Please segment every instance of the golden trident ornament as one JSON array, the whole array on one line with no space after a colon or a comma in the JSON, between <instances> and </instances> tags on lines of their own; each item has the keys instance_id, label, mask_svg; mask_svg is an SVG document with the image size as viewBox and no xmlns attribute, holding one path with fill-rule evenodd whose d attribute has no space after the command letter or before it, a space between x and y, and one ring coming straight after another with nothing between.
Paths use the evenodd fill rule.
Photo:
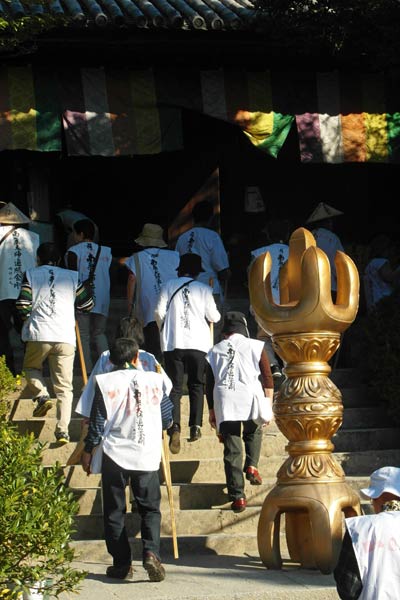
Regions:
<instances>
[{"instance_id":1,"label":"golden trident ornament","mask_svg":"<svg viewBox=\"0 0 400 600\"><path fill-rule=\"evenodd\" d=\"M350 326L357 314L359 295L359 278L356 266L348 255L338 251L335 258L338 286L336 302L332 302L330 265L327 255L316 246L315 238L307 229L299 228L293 232L289 244L289 257L280 274L280 305L274 302L271 287L271 256L267 251L253 262L249 272L250 301L258 323L272 338L274 349L285 363L284 373L286 377L275 397L273 409L277 426L289 441L286 447L289 456L277 472L277 483L265 498L258 523L258 546L261 559L267 568L280 569L282 565L279 541L281 514L285 515L287 545L291 559L300 563L302 568L317 568L323 573L329 573L335 568L342 539L343 517L360 514L359 497L345 481L344 471L333 455L334 446L330 440L342 424L343 410L341 393L329 378L331 368L328 363L340 345L340 334Z\"/></svg>"}]
</instances>

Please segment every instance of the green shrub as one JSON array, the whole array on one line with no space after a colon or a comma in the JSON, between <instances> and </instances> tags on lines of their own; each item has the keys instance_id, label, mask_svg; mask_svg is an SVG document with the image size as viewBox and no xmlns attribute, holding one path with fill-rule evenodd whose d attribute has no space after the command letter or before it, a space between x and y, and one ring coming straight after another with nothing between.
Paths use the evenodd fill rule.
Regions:
<instances>
[{"instance_id":1,"label":"green shrub","mask_svg":"<svg viewBox=\"0 0 400 600\"><path fill-rule=\"evenodd\" d=\"M0 597L3 600L21 599L21 591L26 591L37 582L46 582L46 591L50 597L58 597L63 591L73 591L85 577L86 572L74 570L70 565L74 558L74 551L69 544L74 528L73 520L78 510L78 504L65 485L63 472L59 463L49 468L42 465L42 455L45 445L34 439L33 434L23 435L19 434L12 422L4 418L8 394L16 389L17 381L8 370L3 360L0 359L0 405L4 415L0 420Z\"/></svg>"},{"instance_id":2,"label":"green shrub","mask_svg":"<svg viewBox=\"0 0 400 600\"><path fill-rule=\"evenodd\" d=\"M10 403L9 397L12 392L16 391L20 385L21 381L19 376L15 377L8 368L6 364L5 355L0 356L0 419L4 419L8 415L11 408Z\"/></svg>"}]
</instances>

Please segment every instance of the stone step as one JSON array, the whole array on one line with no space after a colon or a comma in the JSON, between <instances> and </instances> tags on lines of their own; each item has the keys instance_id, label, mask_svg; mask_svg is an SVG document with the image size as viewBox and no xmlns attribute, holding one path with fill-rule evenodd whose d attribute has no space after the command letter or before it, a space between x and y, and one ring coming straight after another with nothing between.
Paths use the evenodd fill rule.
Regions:
<instances>
[{"instance_id":1,"label":"stone step","mask_svg":"<svg viewBox=\"0 0 400 600\"><path fill-rule=\"evenodd\" d=\"M177 537L183 536L200 537L212 535L217 533L230 536L253 536L256 543L258 523L262 506L248 506L243 513L233 513L228 506L224 508L198 510L175 511L175 521ZM72 539L77 540L102 539L104 535L102 513L83 515L76 516L74 520L75 532ZM127 512L126 519L126 526L129 538L140 538L140 518L138 512ZM165 507L162 512L161 531L161 538L172 536L172 528L169 508ZM280 531L282 538L285 531L285 519L281 521Z\"/></svg>"},{"instance_id":2,"label":"stone step","mask_svg":"<svg viewBox=\"0 0 400 600\"><path fill-rule=\"evenodd\" d=\"M392 423L383 406L365 402L362 402L362 396L358 396L357 398L353 395L351 399L347 398L347 407L344 403L344 409L342 429L354 428L377 427L389 427ZM36 430L41 427L37 424L45 420L42 418L33 418L32 415L34 405L30 399L20 397L16 402L13 414L13 419L23 431L23 426L28 430L30 426ZM188 396L183 396L181 403L181 419L182 431L188 425L189 415L189 405ZM80 431L81 416L73 410L71 424L70 434L72 439L78 439ZM207 403L204 401L203 422L203 428L209 429L208 418L208 410ZM56 402L53 397L53 406L46 415L46 420L56 417ZM269 431L279 432L277 425L273 423L268 426ZM74 397L73 408L74 410L78 400ZM78 438L76 438L76 431L79 431ZM25 426L22 424L26 421Z\"/></svg>"},{"instance_id":3,"label":"stone step","mask_svg":"<svg viewBox=\"0 0 400 600\"><path fill-rule=\"evenodd\" d=\"M197 460L176 459L170 463L172 481L174 485L180 484L209 483L220 484L225 481L225 476L222 458ZM338 453L334 453L335 458L343 468L346 476L369 477L372 471L383 466L400 464L400 449L392 450L376 450ZM75 488L96 487L100 481L100 475L92 475L88 477L81 467L80 465L63 468L68 486ZM260 474L264 480L275 479L278 471L288 456L286 455L261 458L259 465Z\"/></svg>"},{"instance_id":4,"label":"stone step","mask_svg":"<svg viewBox=\"0 0 400 600\"><path fill-rule=\"evenodd\" d=\"M376 406L376 400L368 392L367 386L363 385L357 385L359 386L354 386L342 388L339 388L342 396L342 401L344 409L361 407L370 406Z\"/></svg>"},{"instance_id":5,"label":"stone step","mask_svg":"<svg viewBox=\"0 0 400 600\"><path fill-rule=\"evenodd\" d=\"M223 450L223 446L211 428L207 426L208 431L204 431L202 436L197 442L189 442L189 428L183 428L181 436L181 452L177 455L170 454L170 461L180 460L183 456L186 459L197 460L213 458L220 458L222 461ZM71 442L63 446L58 446L55 442L50 442L43 454L43 464L50 465L57 461L62 464L66 463L76 444L80 437L80 421L76 420L71 420L70 429ZM261 449L261 455L265 457L270 457L274 455L284 455L287 439L274 426L269 432L269 427L263 431L263 441ZM42 441L54 440L55 419L47 419L35 423L33 428L30 421L16 422L20 431L33 431L36 437Z\"/></svg>"},{"instance_id":6,"label":"stone step","mask_svg":"<svg viewBox=\"0 0 400 600\"><path fill-rule=\"evenodd\" d=\"M329 376L329 377L339 389L351 387L357 387L363 383L361 377L360 371L357 369L348 367L346 368L333 368Z\"/></svg>"},{"instance_id":7,"label":"stone step","mask_svg":"<svg viewBox=\"0 0 400 600\"><path fill-rule=\"evenodd\" d=\"M335 452L350 452L362 449L372 449L376 450L396 448L399 446L400 432L400 428L396 427L386 427L384 428L371 428L349 429L341 429L332 437L332 441L335 447Z\"/></svg>"},{"instance_id":8,"label":"stone step","mask_svg":"<svg viewBox=\"0 0 400 600\"><path fill-rule=\"evenodd\" d=\"M346 407L343 414L343 422L340 430L373 428L378 427L376 428L392 427L393 421L382 406L374 406L355 407Z\"/></svg>"},{"instance_id":9,"label":"stone step","mask_svg":"<svg viewBox=\"0 0 400 600\"><path fill-rule=\"evenodd\" d=\"M177 535L205 535L217 533L240 534L248 534L252 532L256 535L261 507L248 507L243 513L233 513L229 508L223 509L185 511L184 515L180 512L175 517ZM103 519L101 514L75 516L74 523L76 531L72 539L98 539L103 536ZM126 526L129 537L140 537L140 519L138 513L127 513ZM172 536L170 514L165 511L161 524L161 536Z\"/></svg>"},{"instance_id":10,"label":"stone step","mask_svg":"<svg viewBox=\"0 0 400 600\"><path fill-rule=\"evenodd\" d=\"M242 554L254 554L259 557L257 538L254 533L248 534L244 533L238 534L216 533L212 533L207 535L180 535L177 539L178 548L180 557L187 555L210 553L217 555L238 556ZM74 540L71 544L82 562L100 563L105 565L110 564L110 558L103 539L99 538L93 539ZM172 536L165 535L161 539L161 555L165 558L171 555L173 551L173 543ZM141 552L142 548L141 541L138 537L131 537L130 542L134 556L141 556ZM288 557L288 553L286 543L286 538L283 533L281 536L281 551L283 557Z\"/></svg>"},{"instance_id":11,"label":"stone step","mask_svg":"<svg viewBox=\"0 0 400 600\"><path fill-rule=\"evenodd\" d=\"M229 509L232 501L228 498L226 483L192 483L188 484L173 484L172 489L175 512L179 510L180 518L187 511L219 509ZM85 515L102 514L102 496L100 484L100 480L98 480L95 487L73 488L72 492L80 504L79 515ZM248 506L262 506L267 495L276 484L276 479L264 479L262 486L251 486L246 481L245 490ZM346 477L346 482L358 493L361 488L368 486L369 477L353 477ZM169 511L169 500L166 486L162 483L161 490L162 495L161 502L161 512ZM131 503L129 490L127 487L127 506L129 511Z\"/></svg>"}]
</instances>

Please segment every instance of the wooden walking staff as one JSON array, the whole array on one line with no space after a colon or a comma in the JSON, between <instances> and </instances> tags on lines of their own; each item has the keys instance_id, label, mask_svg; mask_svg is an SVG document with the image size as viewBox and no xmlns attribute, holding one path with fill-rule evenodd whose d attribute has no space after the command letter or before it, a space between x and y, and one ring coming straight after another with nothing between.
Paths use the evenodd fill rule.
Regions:
<instances>
[{"instance_id":1,"label":"wooden walking staff","mask_svg":"<svg viewBox=\"0 0 400 600\"><path fill-rule=\"evenodd\" d=\"M171 472L170 468L169 455L169 447L168 442L167 435L165 431L163 431L162 438L163 443L162 448L161 457L163 469L164 477L167 489L167 493L170 507L171 525L172 536L173 542L173 546L174 558L178 559L179 557L177 539L176 525L174 507L172 484Z\"/></svg>"},{"instance_id":2,"label":"wooden walking staff","mask_svg":"<svg viewBox=\"0 0 400 600\"><path fill-rule=\"evenodd\" d=\"M81 422L81 432L80 439L74 450L67 461L66 466L79 464L84 447L84 440L87 434L88 430L88 419L84 418ZM75 321L75 327L77 346L78 350L83 382L84 385L86 385L88 380L85 362L82 345L78 323Z\"/></svg>"},{"instance_id":3,"label":"wooden walking staff","mask_svg":"<svg viewBox=\"0 0 400 600\"><path fill-rule=\"evenodd\" d=\"M209 323L210 330L211 342L211 346L215 345L214 344L214 323L212 322ZM213 290L213 279L211 276L209 279L209 285Z\"/></svg>"}]
</instances>

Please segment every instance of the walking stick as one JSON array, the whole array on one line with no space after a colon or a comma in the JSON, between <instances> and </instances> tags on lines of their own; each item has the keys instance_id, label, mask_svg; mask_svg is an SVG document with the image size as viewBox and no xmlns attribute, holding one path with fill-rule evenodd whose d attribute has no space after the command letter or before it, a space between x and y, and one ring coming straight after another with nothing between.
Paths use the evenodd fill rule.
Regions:
<instances>
[{"instance_id":1,"label":"walking stick","mask_svg":"<svg viewBox=\"0 0 400 600\"><path fill-rule=\"evenodd\" d=\"M81 422L81 432L80 439L74 450L68 459L66 464L67 466L79 464L84 447L84 440L87 434L88 430L88 419L84 418ZM82 374L83 384L86 385L88 380L85 362L79 328L77 321L76 320L75 325L76 338L80 364Z\"/></svg>"},{"instance_id":2,"label":"walking stick","mask_svg":"<svg viewBox=\"0 0 400 600\"><path fill-rule=\"evenodd\" d=\"M175 517L172 484L170 465L169 458L169 448L168 443L167 436L165 431L163 431L162 438L162 443L163 441L161 456L164 475L167 491L170 509L171 523L172 536L173 542L173 546L174 558L177 559L179 558Z\"/></svg>"},{"instance_id":3,"label":"walking stick","mask_svg":"<svg viewBox=\"0 0 400 600\"><path fill-rule=\"evenodd\" d=\"M214 324L215 323L211 322L209 324L210 329L211 345L212 347L214 344ZM209 279L209 285L213 290L213 279L211 276Z\"/></svg>"}]
</instances>

